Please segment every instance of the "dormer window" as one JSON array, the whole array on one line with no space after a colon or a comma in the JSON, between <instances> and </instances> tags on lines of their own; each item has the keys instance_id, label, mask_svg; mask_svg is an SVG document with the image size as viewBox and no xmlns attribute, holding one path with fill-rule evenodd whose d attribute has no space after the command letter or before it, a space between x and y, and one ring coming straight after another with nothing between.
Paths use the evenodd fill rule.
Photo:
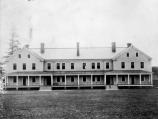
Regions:
<instances>
[{"instance_id":1,"label":"dormer window","mask_svg":"<svg viewBox=\"0 0 158 119\"><path fill-rule=\"evenodd\" d=\"M28 58L30 58L30 54L28 54Z\"/></svg>"},{"instance_id":2,"label":"dormer window","mask_svg":"<svg viewBox=\"0 0 158 119\"><path fill-rule=\"evenodd\" d=\"M136 57L138 57L138 51L136 54Z\"/></svg>"},{"instance_id":3,"label":"dormer window","mask_svg":"<svg viewBox=\"0 0 158 119\"><path fill-rule=\"evenodd\" d=\"M21 58L21 54L19 54L18 57Z\"/></svg>"},{"instance_id":4,"label":"dormer window","mask_svg":"<svg viewBox=\"0 0 158 119\"><path fill-rule=\"evenodd\" d=\"M127 53L127 57L129 57L129 53Z\"/></svg>"}]
</instances>

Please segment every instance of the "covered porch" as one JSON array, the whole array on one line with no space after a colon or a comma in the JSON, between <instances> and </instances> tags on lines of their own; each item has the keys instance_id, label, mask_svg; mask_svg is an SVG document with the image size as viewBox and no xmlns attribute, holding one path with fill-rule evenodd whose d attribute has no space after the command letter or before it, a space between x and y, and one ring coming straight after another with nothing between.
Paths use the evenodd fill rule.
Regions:
<instances>
[{"instance_id":1,"label":"covered porch","mask_svg":"<svg viewBox=\"0 0 158 119\"><path fill-rule=\"evenodd\" d=\"M112 71L108 72L105 74L106 78L105 77L106 81L106 85L117 85L119 87L127 87L125 86L130 87L134 86L139 87L143 87L141 86L148 87L146 86L152 87L153 85L152 76L152 72L141 71L139 70L140 71L136 70L126 70L124 71Z\"/></svg>"}]
</instances>

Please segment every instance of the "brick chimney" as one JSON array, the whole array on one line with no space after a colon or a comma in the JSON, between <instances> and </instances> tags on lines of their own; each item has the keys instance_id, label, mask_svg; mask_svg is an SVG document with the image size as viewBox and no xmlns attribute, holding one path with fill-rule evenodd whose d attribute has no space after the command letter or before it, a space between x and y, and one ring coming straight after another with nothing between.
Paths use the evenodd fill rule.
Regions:
<instances>
[{"instance_id":1,"label":"brick chimney","mask_svg":"<svg viewBox=\"0 0 158 119\"><path fill-rule=\"evenodd\" d=\"M80 56L80 52L79 49L80 51L79 46L79 42L77 42L77 56Z\"/></svg>"},{"instance_id":2,"label":"brick chimney","mask_svg":"<svg viewBox=\"0 0 158 119\"><path fill-rule=\"evenodd\" d=\"M45 50L44 45L44 43L41 43L40 52L42 54L44 54Z\"/></svg>"},{"instance_id":3,"label":"brick chimney","mask_svg":"<svg viewBox=\"0 0 158 119\"><path fill-rule=\"evenodd\" d=\"M116 51L116 43L114 42L112 42L112 52L115 53Z\"/></svg>"},{"instance_id":4,"label":"brick chimney","mask_svg":"<svg viewBox=\"0 0 158 119\"><path fill-rule=\"evenodd\" d=\"M127 47L130 47L132 44L131 43L127 43Z\"/></svg>"}]
</instances>

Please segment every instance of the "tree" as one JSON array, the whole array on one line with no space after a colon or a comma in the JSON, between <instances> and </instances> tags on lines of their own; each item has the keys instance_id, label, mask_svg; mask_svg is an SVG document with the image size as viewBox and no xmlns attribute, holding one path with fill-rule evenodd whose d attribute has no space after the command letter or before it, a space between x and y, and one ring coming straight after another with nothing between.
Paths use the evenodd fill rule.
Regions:
<instances>
[{"instance_id":1,"label":"tree","mask_svg":"<svg viewBox=\"0 0 158 119\"><path fill-rule=\"evenodd\" d=\"M20 49L19 45L20 47L20 43L18 39L17 40L17 36L15 32L13 31L11 35L11 39L9 41L9 48L7 52L7 54L4 58L6 59L10 56L14 54L14 52L18 50L19 49Z\"/></svg>"}]
</instances>

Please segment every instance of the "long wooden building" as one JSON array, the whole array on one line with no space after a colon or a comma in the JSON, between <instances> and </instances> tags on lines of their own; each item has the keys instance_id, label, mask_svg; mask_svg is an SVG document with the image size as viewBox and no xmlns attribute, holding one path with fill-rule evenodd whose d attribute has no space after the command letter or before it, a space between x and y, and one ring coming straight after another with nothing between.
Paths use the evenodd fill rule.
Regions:
<instances>
[{"instance_id":1,"label":"long wooden building","mask_svg":"<svg viewBox=\"0 0 158 119\"><path fill-rule=\"evenodd\" d=\"M153 87L152 76L151 57L147 55L143 52L138 49L129 42L126 47L116 47L116 43L114 41L111 47L80 47L78 42L76 48L45 48L44 42L43 44L42 42L40 48L31 48L27 45L23 48L17 51L11 56L8 58L8 62L6 64L6 73L7 71L6 80L6 89L37 89L41 90L44 89L48 89L52 90L62 88L60 89L77 88L95 88L116 89L121 88L144 87Z\"/></svg>"}]
</instances>

